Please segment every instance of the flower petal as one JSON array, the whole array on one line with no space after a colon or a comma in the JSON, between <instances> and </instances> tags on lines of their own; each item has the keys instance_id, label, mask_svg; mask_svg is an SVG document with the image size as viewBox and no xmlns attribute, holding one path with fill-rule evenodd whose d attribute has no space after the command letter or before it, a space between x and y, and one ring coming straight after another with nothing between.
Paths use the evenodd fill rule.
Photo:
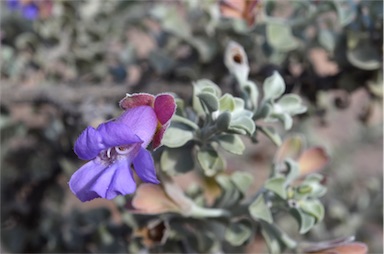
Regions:
<instances>
[{"instance_id":1,"label":"flower petal","mask_svg":"<svg viewBox=\"0 0 384 254\"><path fill-rule=\"evenodd\" d=\"M169 94L159 94L155 99L154 105L154 109L159 122L163 125L169 121L172 117L175 112L176 108L176 104L173 96Z\"/></svg>"},{"instance_id":2,"label":"flower petal","mask_svg":"<svg viewBox=\"0 0 384 254\"><path fill-rule=\"evenodd\" d=\"M161 141L163 137L166 130L170 124L171 123L167 123L157 130L154 136L152 141L152 145L153 149L157 149L160 145L161 147Z\"/></svg>"},{"instance_id":3,"label":"flower petal","mask_svg":"<svg viewBox=\"0 0 384 254\"><path fill-rule=\"evenodd\" d=\"M303 152L298 160L298 162L300 170L300 175L305 175L316 172L322 169L328 164L330 160L329 156L324 148L320 147L313 147L308 149Z\"/></svg>"},{"instance_id":4,"label":"flower petal","mask_svg":"<svg viewBox=\"0 0 384 254\"><path fill-rule=\"evenodd\" d=\"M118 195L126 195L134 192L136 188L136 185L134 181L129 167L130 165L130 160L125 159L119 160L109 165L102 163L98 158L87 163L73 174L69 182L69 186L71 190L82 202L89 201L93 199L101 197L102 198L112 199Z\"/></svg>"},{"instance_id":5,"label":"flower petal","mask_svg":"<svg viewBox=\"0 0 384 254\"><path fill-rule=\"evenodd\" d=\"M74 150L80 159L87 160L93 159L103 150L113 147L123 145L127 145L137 143L141 143L142 141L130 128L130 126L121 122L111 121L102 124L96 129L89 127L84 130L75 143Z\"/></svg>"},{"instance_id":6,"label":"flower petal","mask_svg":"<svg viewBox=\"0 0 384 254\"><path fill-rule=\"evenodd\" d=\"M133 166L134 164L135 171L140 178L145 182L149 183L158 184L160 183L156 176L156 170L155 168L153 159L149 151L143 148L141 148L141 149L133 161Z\"/></svg>"},{"instance_id":7,"label":"flower petal","mask_svg":"<svg viewBox=\"0 0 384 254\"><path fill-rule=\"evenodd\" d=\"M125 98L121 100L119 104L121 108L125 110L133 108L140 106L153 106L153 101L154 103L155 98L153 95L146 93L137 93L135 94L127 94Z\"/></svg>"},{"instance_id":8,"label":"flower petal","mask_svg":"<svg viewBox=\"0 0 384 254\"><path fill-rule=\"evenodd\" d=\"M130 125L124 122L116 121L110 121L99 125L97 130L102 138L102 143L105 148L107 148L124 145L128 145L137 143L141 143L143 141L136 134L132 129Z\"/></svg>"},{"instance_id":9,"label":"flower petal","mask_svg":"<svg viewBox=\"0 0 384 254\"><path fill-rule=\"evenodd\" d=\"M79 158L85 160L89 160L94 158L98 155L101 150L105 149L104 145L102 143L102 138L97 130L96 130L92 127L87 127L81 134L77 140L76 141L74 148L75 153L77 154Z\"/></svg>"},{"instance_id":10,"label":"flower petal","mask_svg":"<svg viewBox=\"0 0 384 254\"><path fill-rule=\"evenodd\" d=\"M116 171L115 171L111 181L105 198L109 199L113 199L114 198L118 195L125 195L133 193L136 189L136 184L133 178L132 172L131 169L131 160L122 159L124 160L119 160L113 165L116 167Z\"/></svg>"},{"instance_id":11,"label":"flower petal","mask_svg":"<svg viewBox=\"0 0 384 254\"><path fill-rule=\"evenodd\" d=\"M158 214L168 212L179 212L180 208L169 198L161 187L162 186L143 183L144 184L140 184L134 196L132 202L132 206L137 210L131 212L146 214Z\"/></svg>"},{"instance_id":12,"label":"flower petal","mask_svg":"<svg viewBox=\"0 0 384 254\"><path fill-rule=\"evenodd\" d=\"M122 122L128 126L130 130L138 136L143 142L141 147L147 147L150 142L151 142L157 126L157 120L155 112L152 107L148 106L140 106L133 108L126 111L116 120Z\"/></svg>"}]
</instances>

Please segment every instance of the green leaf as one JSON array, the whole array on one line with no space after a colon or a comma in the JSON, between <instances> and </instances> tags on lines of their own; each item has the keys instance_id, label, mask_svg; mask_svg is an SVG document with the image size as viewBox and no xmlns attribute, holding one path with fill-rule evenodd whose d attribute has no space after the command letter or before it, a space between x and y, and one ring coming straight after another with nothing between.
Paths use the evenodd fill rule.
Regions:
<instances>
[{"instance_id":1,"label":"green leaf","mask_svg":"<svg viewBox=\"0 0 384 254\"><path fill-rule=\"evenodd\" d=\"M217 52L217 47L214 41L202 36L198 37L194 36L194 37L188 39L188 41L198 52L199 53L199 57L202 63L206 63L212 60L212 59L215 55Z\"/></svg>"},{"instance_id":2,"label":"green leaf","mask_svg":"<svg viewBox=\"0 0 384 254\"><path fill-rule=\"evenodd\" d=\"M258 129L268 137L275 145L280 146L282 144L282 140L279 134L272 128L267 126L263 127L264 126L258 126Z\"/></svg>"},{"instance_id":3,"label":"green leaf","mask_svg":"<svg viewBox=\"0 0 384 254\"><path fill-rule=\"evenodd\" d=\"M235 107L235 102L234 97L230 94L226 93L221 97L219 101L220 104L219 109L220 107L220 111L227 111L231 112L234 111Z\"/></svg>"},{"instance_id":4,"label":"green leaf","mask_svg":"<svg viewBox=\"0 0 384 254\"><path fill-rule=\"evenodd\" d=\"M204 172L207 176L211 176L215 175L218 171L221 171L225 169L225 162L219 155L216 151L212 149L204 150L203 149L197 152L197 159Z\"/></svg>"},{"instance_id":5,"label":"green leaf","mask_svg":"<svg viewBox=\"0 0 384 254\"><path fill-rule=\"evenodd\" d=\"M233 246L239 246L243 244L249 239L252 234L251 225L245 225L244 223L238 222L234 222L236 223L231 223L227 228L225 234L225 239Z\"/></svg>"},{"instance_id":6,"label":"green leaf","mask_svg":"<svg viewBox=\"0 0 384 254\"><path fill-rule=\"evenodd\" d=\"M211 113L218 110L219 108L219 102L216 96L210 93L201 93L197 95L197 96L200 100L202 104L206 107L208 111L207 113Z\"/></svg>"},{"instance_id":7,"label":"green leaf","mask_svg":"<svg viewBox=\"0 0 384 254\"><path fill-rule=\"evenodd\" d=\"M279 241L279 246L281 249L285 249L285 247L289 247L287 248L292 249L296 247L297 246L297 242L292 239L284 232L279 228L278 228L276 224L270 224L265 222L261 222L262 229L268 232L269 236L274 239Z\"/></svg>"},{"instance_id":8,"label":"green leaf","mask_svg":"<svg viewBox=\"0 0 384 254\"><path fill-rule=\"evenodd\" d=\"M253 82L248 80L240 85L243 91L247 94L248 101L250 102L252 106L252 110L255 111L257 110L258 104L259 93L257 85Z\"/></svg>"},{"instance_id":9,"label":"green leaf","mask_svg":"<svg viewBox=\"0 0 384 254\"><path fill-rule=\"evenodd\" d=\"M202 79L197 81L193 83L193 99L192 104L193 108L198 115L205 115L205 112L202 107L200 100L197 96L199 94L203 92L213 94L217 98L221 97L221 91L219 87L214 83L211 81L206 79Z\"/></svg>"},{"instance_id":10,"label":"green leaf","mask_svg":"<svg viewBox=\"0 0 384 254\"><path fill-rule=\"evenodd\" d=\"M238 189L235 184L228 175L222 174L217 174L215 178L217 182L222 190L222 194L219 199L217 199L214 205L214 207L229 207L234 205L240 201L241 195L240 191Z\"/></svg>"},{"instance_id":11,"label":"green leaf","mask_svg":"<svg viewBox=\"0 0 384 254\"><path fill-rule=\"evenodd\" d=\"M184 124L191 128L191 129L195 130L199 129L199 126L195 123L188 119L178 115L174 115L172 118L172 122Z\"/></svg>"},{"instance_id":12,"label":"green leaf","mask_svg":"<svg viewBox=\"0 0 384 254\"><path fill-rule=\"evenodd\" d=\"M255 129L256 128L255 123L252 119L245 116L243 116L235 119L231 122L229 130L230 129L242 129L246 131L249 135L252 135L254 133Z\"/></svg>"},{"instance_id":13,"label":"green leaf","mask_svg":"<svg viewBox=\"0 0 384 254\"><path fill-rule=\"evenodd\" d=\"M285 131L286 130L288 130L292 128L293 124L293 120L291 116L289 114L285 113L283 114L279 114L275 116L283 123Z\"/></svg>"},{"instance_id":14,"label":"green leaf","mask_svg":"<svg viewBox=\"0 0 384 254\"><path fill-rule=\"evenodd\" d=\"M284 52L289 51L295 49L299 46L298 40L292 35L292 30L290 26L282 23L269 23L266 28L267 36L267 40L270 45L279 51L283 51Z\"/></svg>"},{"instance_id":15,"label":"green leaf","mask_svg":"<svg viewBox=\"0 0 384 254\"><path fill-rule=\"evenodd\" d=\"M299 232L300 234L304 234L308 232L315 224L316 218L306 213L300 209L294 208L293 208L290 210L292 215L295 217L299 224Z\"/></svg>"},{"instance_id":16,"label":"green leaf","mask_svg":"<svg viewBox=\"0 0 384 254\"><path fill-rule=\"evenodd\" d=\"M218 135L217 141L222 148L231 153L240 155L243 154L244 150L245 150L245 146L242 140L238 135L232 134L224 134L219 136Z\"/></svg>"},{"instance_id":17,"label":"green leaf","mask_svg":"<svg viewBox=\"0 0 384 254\"><path fill-rule=\"evenodd\" d=\"M163 171L164 171L170 175L175 175L188 172L191 171L194 167L194 159L192 155L192 146L183 146L185 147L175 148L176 149L170 148L165 148L160 158L160 165Z\"/></svg>"},{"instance_id":18,"label":"green leaf","mask_svg":"<svg viewBox=\"0 0 384 254\"><path fill-rule=\"evenodd\" d=\"M162 29L163 29L180 37L186 39L184 38L189 38L191 35L191 27L186 21L186 19L182 18L180 12L174 7L162 5L158 5L154 7L156 8L152 8L150 14L156 18L159 19L162 24Z\"/></svg>"},{"instance_id":19,"label":"green leaf","mask_svg":"<svg viewBox=\"0 0 384 254\"><path fill-rule=\"evenodd\" d=\"M175 148L180 147L184 145L189 141L193 140L194 136L194 134L192 131L179 128L171 125L165 132L162 140L162 144L166 146L171 148Z\"/></svg>"},{"instance_id":20,"label":"green leaf","mask_svg":"<svg viewBox=\"0 0 384 254\"><path fill-rule=\"evenodd\" d=\"M246 172L243 172L237 171L231 175L231 179L234 183L237 188L245 195L250 186L252 185L253 181L253 177L250 173Z\"/></svg>"},{"instance_id":21,"label":"green leaf","mask_svg":"<svg viewBox=\"0 0 384 254\"><path fill-rule=\"evenodd\" d=\"M261 232L268 247L269 253L274 254L280 254L281 252L281 248L278 240L274 234L269 230L264 227L262 227Z\"/></svg>"},{"instance_id":22,"label":"green leaf","mask_svg":"<svg viewBox=\"0 0 384 254\"><path fill-rule=\"evenodd\" d=\"M276 71L274 71L273 75L272 75L265 80L263 84L264 98L264 100L269 100L269 99L273 100L280 97L284 92L285 90L285 83L283 79L280 74Z\"/></svg>"},{"instance_id":23,"label":"green leaf","mask_svg":"<svg viewBox=\"0 0 384 254\"><path fill-rule=\"evenodd\" d=\"M322 203L318 200L304 200L299 203L300 208L305 212L316 218L316 221L319 222L323 220L324 216L324 207Z\"/></svg>"},{"instance_id":24,"label":"green leaf","mask_svg":"<svg viewBox=\"0 0 384 254\"><path fill-rule=\"evenodd\" d=\"M300 175L300 171L299 166L297 162L289 158L288 157L285 161L285 163L288 169L288 173L286 176L286 184L290 184L292 182Z\"/></svg>"},{"instance_id":25,"label":"green leaf","mask_svg":"<svg viewBox=\"0 0 384 254\"><path fill-rule=\"evenodd\" d=\"M292 115L303 113L306 111L306 107L302 105L302 101L300 97L298 95L294 94L286 94L288 95L284 95L278 102L277 105L279 105L281 107L282 111Z\"/></svg>"},{"instance_id":26,"label":"green leaf","mask_svg":"<svg viewBox=\"0 0 384 254\"><path fill-rule=\"evenodd\" d=\"M283 199L286 199L287 197L285 182L285 178L281 176L277 176L279 177L276 177L268 179L264 186L267 189L273 192L279 196Z\"/></svg>"},{"instance_id":27,"label":"green leaf","mask_svg":"<svg viewBox=\"0 0 384 254\"><path fill-rule=\"evenodd\" d=\"M228 129L231 122L231 115L228 111L224 111L226 112L221 113L218 117L216 121L216 126L219 131L226 132Z\"/></svg>"},{"instance_id":28,"label":"green leaf","mask_svg":"<svg viewBox=\"0 0 384 254\"><path fill-rule=\"evenodd\" d=\"M266 204L263 196L261 194L249 207L249 211L253 219L257 220L261 220L260 219L270 223L273 223L273 218L270 209Z\"/></svg>"},{"instance_id":29,"label":"green leaf","mask_svg":"<svg viewBox=\"0 0 384 254\"><path fill-rule=\"evenodd\" d=\"M268 118L271 113L272 113L273 109L272 105L270 103L264 102L259 110L258 110L253 118L253 119L257 120L258 119Z\"/></svg>"},{"instance_id":30,"label":"green leaf","mask_svg":"<svg viewBox=\"0 0 384 254\"><path fill-rule=\"evenodd\" d=\"M321 45L327 50L330 52L333 52L335 47L336 42L335 41L335 37L331 32L330 30L326 29L321 29L318 35L319 36L318 38L320 45Z\"/></svg>"}]
</instances>

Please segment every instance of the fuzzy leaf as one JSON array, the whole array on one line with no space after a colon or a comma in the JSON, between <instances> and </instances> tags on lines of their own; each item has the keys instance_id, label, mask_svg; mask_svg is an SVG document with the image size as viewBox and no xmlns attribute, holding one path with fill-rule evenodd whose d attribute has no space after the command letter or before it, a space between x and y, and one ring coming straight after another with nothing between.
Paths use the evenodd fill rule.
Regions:
<instances>
[{"instance_id":1,"label":"fuzzy leaf","mask_svg":"<svg viewBox=\"0 0 384 254\"><path fill-rule=\"evenodd\" d=\"M280 74L276 71L274 71L273 75L272 75L265 80L263 85L264 95L264 100L268 100L269 99L273 100L278 98L284 93L285 89L285 83L283 79Z\"/></svg>"},{"instance_id":2,"label":"fuzzy leaf","mask_svg":"<svg viewBox=\"0 0 384 254\"><path fill-rule=\"evenodd\" d=\"M207 176L212 176L225 168L225 162L219 155L215 150L201 150L197 152L197 160Z\"/></svg>"},{"instance_id":3,"label":"fuzzy leaf","mask_svg":"<svg viewBox=\"0 0 384 254\"><path fill-rule=\"evenodd\" d=\"M249 80L241 84L241 86L242 89L247 95L251 104L253 111L256 111L258 106L259 91L257 85L253 82Z\"/></svg>"},{"instance_id":4,"label":"fuzzy leaf","mask_svg":"<svg viewBox=\"0 0 384 254\"><path fill-rule=\"evenodd\" d=\"M166 131L164 135L162 140L162 144L166 146L171 148L175 148L180 147L186 144L186 143L194 138L194 134L192 131L176 127L177 126L171 125Z\"/></svg>"},{"instance_id":5,"label":"fuzzy leaf","mask_svg":"<svg viewBox=\"0 0 384 254\"><path fill-rule=\"evenodd\" d=\"M243 154L244 150L245 150L245 146L242 140L238 135L232 134L224 134L219 136L217 142L218 140L219 145L224 149L229 152L240 155Z\"/></svg>"},{"instance_id":6,"label":"fuzzy leaf","mask_svg":"<svg viewBox=\"0 0 384 254\"><path fill-rule=\"evenodd\" d=\"M194 160L192 156L192 154L191 147L185 146L187 147L173 148L175 149L170 148L166 148L162 154L161 153L160 163L162 170L166 172L170 175L175 175L188 172L194 168Z\"/></svg>"},{"instance_id":7,"label":"fuzzy leaf","mask_svg":"<svg viewBox=\"0 0 384 254\"><path fill-rule=\"evenodd\" d=\"M230 129L242 129L246 131L249 135L252 135L254 133L256 126L255 127L255 122L251 119L245 116L241 116L243 117L239 117L233 120L230 125Z\"/></svg>"},{"instance_id":8,"label":"fuzzy leaf","mask_svg":"<svg viewBox=\"0 0 384 254\"><path fill-rule=\"evenodd\" d=\"M178 115L174 115L172 118L172 122L184 124L191 128L191 129L195 130L199 129L199 126L195 123L188 119L180 116Z\"/></svg>"},{"instance_id":9,"label":"fuzzy leaf","mask_svg":"<svg viewBox=\"0 0 384 254\"><path fill-rule=\"evenodd\" d=\"M294 217L295 217L299 224L299 232L300 234L304 234L308 232L315 224L316 219L312 216L299 209L293 208L295 209L291 209L291 212Z\"/></svg>"},{"instance_id":10,"label":"fuzzy leaf","mask_svg":"<svg viewBox=\"0 0 384 254\"><path fill-rule=\"evenodd\" d=\"M283 51L284 52L292 50L298 47L299 45L298 41L292 34L292 30L290 26L286 24L280 23L269 23L267 26L267 39L269 44L273 47L279 51Z\"/></svg>"},{"instance_id":11,"label":"fuzzy leaf","mask_svg":"<svg viewBox=\"0 0 384 254\"><path fill-rule=\"evenodd\" d=\"M252 217L256 220L260 220L260 219L270 223L273 223L273 220L272 215L270 209L266 204L263 196L261 194L249 207L249 211Z\"/></svg>"},{"instance_id":12,"label":"fuzzy leaf","mask_svg":"<svg viewBox=\"0 0 384 254\"><path fill-rule=\"evenodd\" d=\"M240 223L236 222L238 223L231 223L227 229L226 228L225 237L226 241L227 241L233 246L239 246L245 243L250 237L252 233L250 226L243 224L245 223Z\"/></svg>"},{"instance_id":13,"label":"fuzzy leaf","mask_svg":"<svg viewBox=\"0 0 384 254\"><path fill-rule=\"evenodd\" d=\"M264 126L258 126L258 129L268 137L275 145L280 146L282 142L281 138L278 133L274 129L267 126L263 127Z\"/></svg>"},{"instance_id":14,"label":"fuzzy leaf","mask_svg":"<svg viewBox=\"0 0 384 254\"><path fill-rule=\"evenodd\" d=\"M306 107L302 105L302 101L300 97L298 95L294 94L288 94L286 95L285 95L279 100L277 104L282 108L282 111L287 113L291 115L300 114L305 112L306 111Z\"/></svg>"},{"instance_id":15,"label":"fuzzy leaf","mask_svg":"<svg viewBox=\"0 0 384 254\"><path fill-rule=\"evenodd\" d=\"M206 107L208 111L207 113L211 113L218 110L219 108L219 102L216 96L210 93L201 93L196 96L200 99L200 100L202 104Z\"/></svg>"},{"instance_id":16,"label":"fuzzy leaf","mask_svg":"<svg viewBox=\"0 0 384 254\"><path fill-rule=\"evenodd\" d=\"M202 115L206 114L202 107L200 100L197 96L199 94L203 92L208 93L215 95L218 99L221 95L221 91L219 87L214 83L211 81L206 79L202 79L197 81L193 83L193 99L192 104L193 108L197 113L198 115Z\"/></svg>"},{"instance_id":17,"label":"fuzzy leaf","mask_svg":"<svg viewBox=\"0 0 384 254\"><path fill-rule=\"evenodd\" d=\"M306 200L301 202L300 203L300 208L305 212L316 218L316 221L319 222L323 220L325 211L324 212L324 207L320 201L318 200Z\"/></svg>"},{"instance_id":18,"label":"fuzzy leaf","mask_svg":"<svg viewBox=\"0 0 384 254\"><path fill-rule=\"evenodd\" d=\"M227 111L231 112L234 111L235 107L235 101L232 95L226 93L221 97L219 102L220 104L220 111Z\"/></svg>"},{"instance_id":19,"label":"fuzzy leaf","mask_svg":"<svg viewBox=\"0 0 384 254\"><path fill-rule=\"evenodd\" d=\"M228 111L224 111L226 112L221 113L218 117L216 121L216 125L218 130L224 132L226 132L228 129L231 122L231 115Z\"/></svg>"},{"instance_id":20,"label":"fuzzy leaf","mask_svg":"<svg viewBox=\"0 0 384 254\"><path fill-rule=\"evenodd\" d=\"M273 192L279 196L283 199L286 199L287 197L286 189L285 184L285 178L281 176L277 177L276 177L268 179L264 186L267 189Z\"/></svg>"},{"instance_id":21,"label":"fuzzy leaf","mask_svg":"<svg viewBox=\"0 0 384 254\"><path fill-rule=\"evenodd\" d=\"M237 171L231 175L231 179L239 190L245 195L250 186L252 185L253 181L253 177L250 173L246 172L243 172Z\"/></svg>"}]
</instances>

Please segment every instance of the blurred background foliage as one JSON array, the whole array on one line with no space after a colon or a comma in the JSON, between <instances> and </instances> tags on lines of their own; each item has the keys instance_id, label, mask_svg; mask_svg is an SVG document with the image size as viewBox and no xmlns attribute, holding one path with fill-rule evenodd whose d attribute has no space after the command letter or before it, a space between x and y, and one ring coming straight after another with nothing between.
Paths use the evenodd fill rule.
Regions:
<instances>
[{"instance_id":1,"label":"blurred background foliage","mask_svg":"<svg viewBox=\"0 0 384 254\"><path fill-rule=\"evenodd\" d=\"M1 2L1 211L2 251L19 252L135 252L143 245L149 245L152 251L167 251L152 242L162 242L155 230L164 231L169 225L152 223L147 233L132 232L129 215L113 203L101 200L82 204L69 192L67 184L69 177L81 164L72 150L74 140L85 126L97 124L118 114L118 101L127 93L146 91L152 93L172 91L188 102L192 99L192 82L202 78L212 80L223 90L237 96L241 94L232 75L228 74L224 61L225 51L230 40L236 41L244 47L250 65L249 76L260 87L263 81L276 70L283 76L288 91L301 95L309 109L307 113L295 118L293 131L303 133L307 138L309 145L323 145L332 158L330 164L322 171L326 176L328 194L322 198L326 211L325 220L313 230L305 235L305 239L316 241L348 235L356 235L357 239L367 243L371 252L382 253L383 228L382 131L383 1L243 1L239 0L213 1L79 1L22 0ZM250 189L257 190L267 178L271 161L277 148L262 136L256 146L246 143L245 158L229 156L228 171L240 169L251 173L256 180ZM260 237L256 236L243 247L249 252L262 252L267 250ZM291 236L295 234L290 220L282 216L280 223ZM189 182L187 175L177 179L181 183Z\"/></svg>"}]
</instances>

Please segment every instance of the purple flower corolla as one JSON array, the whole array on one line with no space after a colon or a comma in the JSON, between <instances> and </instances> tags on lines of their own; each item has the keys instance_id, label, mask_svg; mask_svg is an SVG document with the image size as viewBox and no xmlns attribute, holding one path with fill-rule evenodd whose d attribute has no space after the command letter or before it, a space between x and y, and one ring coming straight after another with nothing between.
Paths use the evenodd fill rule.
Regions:
<instances>
[{"instance_id":1,"label":"purple flower corolla","mask_svg":"<svg viewBox=\"0 0 384 254\"><path fill-rule=\"evenodd\" d=\"M32 1L25 1L25 3L19 0L9 0L7 1L9 9L13 10L14 11L20 11L22 15L25 19L32 20L34 20L38 18L39 13L39 9L37 5Z\"/></svg>"},{"instance_id":2,"label":"purple flower corolla","mask_svg":"<svg viewBox=\"0 0 384 254\"><path fill-rule=\"evenodd\" d=\"M101 198L112 199L119 195L124 195L133 193L136 189L136 184L133 177L132 165L137 175L145 182L158 184L159 182L156 176L156 172L153 159L149 151L145 149L152 140L158 125L158 119L153 108L149 106L138 106L125 111L120 117L115 120L104 123L95 128L91 127L86 128L76 142L74 149L79 158L85 160L91 160L74 173L69 182L70 189L82 202L89 201L95 198Z\"/></svg>"}]
</instances>

